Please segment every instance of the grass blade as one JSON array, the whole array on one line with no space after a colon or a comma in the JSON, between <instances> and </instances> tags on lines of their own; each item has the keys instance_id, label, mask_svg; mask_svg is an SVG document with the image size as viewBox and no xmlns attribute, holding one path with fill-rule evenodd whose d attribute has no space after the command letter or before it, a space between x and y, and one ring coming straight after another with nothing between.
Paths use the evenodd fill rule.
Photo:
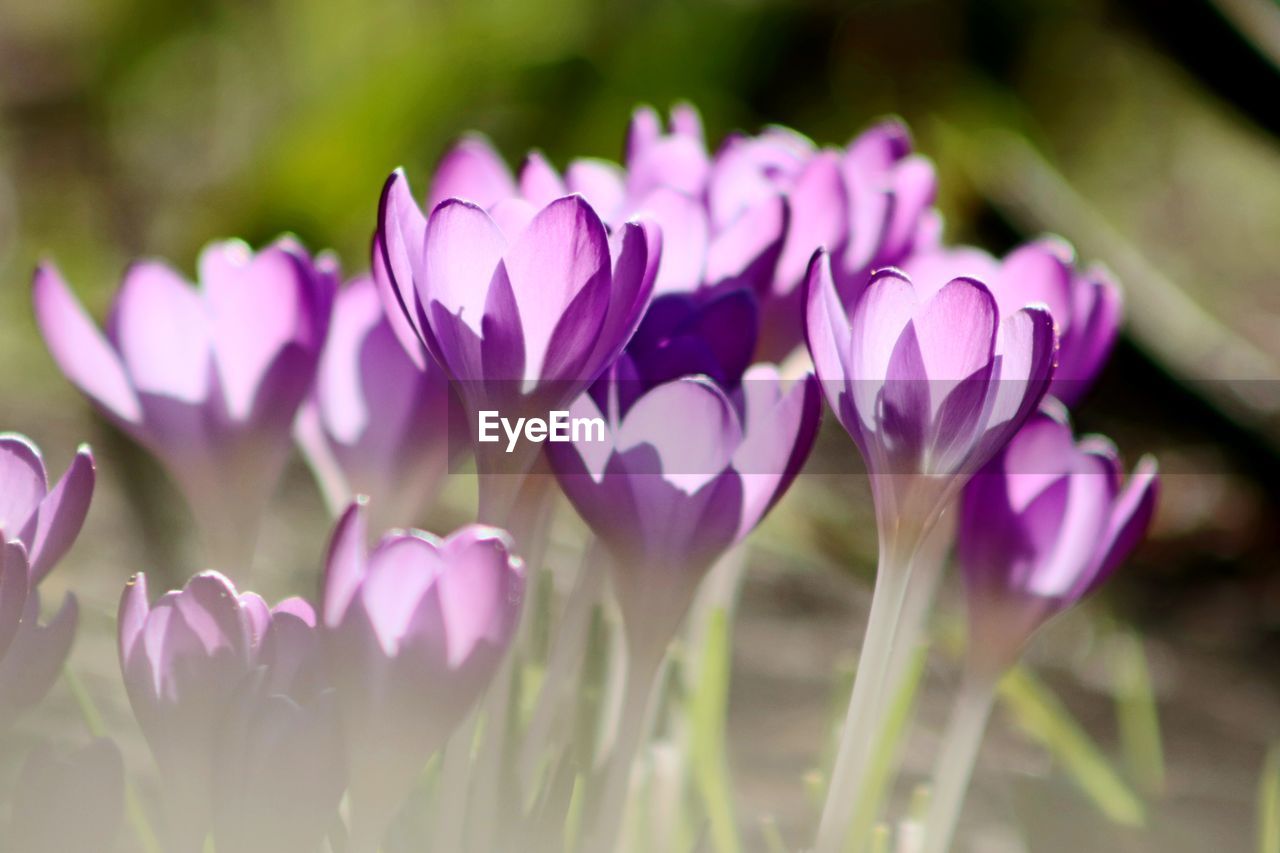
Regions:
<instances>
[{"instance_id":1,"label":"grass blade","mask_svg":"<svg viewBox=\"0 0 1280 853\"><path fill-rule=\"evenodd\" d=\"M1043 745L1060 764L1084 794L1112 821L1125 826L1142 826L1145 820L1143 803L1111 765L1099 749L1050 690L1024 667L1015 667L1002 681L999 690L1002 701L1028 735Z\"/></svg>"}]
</instances>

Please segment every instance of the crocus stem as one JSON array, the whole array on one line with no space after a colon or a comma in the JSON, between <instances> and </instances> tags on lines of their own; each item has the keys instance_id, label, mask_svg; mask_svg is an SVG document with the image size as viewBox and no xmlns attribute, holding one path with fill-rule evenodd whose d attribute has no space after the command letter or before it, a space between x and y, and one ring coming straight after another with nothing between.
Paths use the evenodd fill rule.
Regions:
<instances>
[{"instance_id":1,"label":"crocus stem","mask_svg":"<svg viewBox=\"0 0 1280 853\"><path fill-rule=\"evenodd\" d=\"M595 817L594 831L586 848L587 853L610 853L617 847L617 839L625 812L633 764L656 709L659 691L655 689L660 680L665 648L636 650L629 655L621 716L607 761L603 791Z\"/></svg>"},{"instance_id":2,"label":"crocus stem","mask_svg":"<svg viewBox=\"0 0 1280 853\"><path fill-rule=\"evenodd\" d=\"M948 724L934 777L934 783L925 825L924 853L945 853L950 847L962 803L972 774L994 699L996 679L977 676L966 677Z\"/></svg>"},{"instance_id":3,"label":"crocus stem","mask_svg":"<svg viewBox=\"0 0 1280 853\"><path fill-rule=\"evenodd\" d=\"M522 741L519 763L519 774L522 790L528 792L546 748L548 738L568 682L581 665L586 653L586 639L590 624L592 610L600 596L606 569L600 562L601 547L596 539L588 546L562 614L549 656L545 674L531 718Z\"/></svg>"},{"instance_id":4,"label":"crocus stem","mask_svg":"<svg viewBox=\"0 0 1280 853\"><path fill-rule=\"evenodd\" d=\"M865 777L885 699L885 681L893 649L896 632L910 580L910 561L894 559L891 545L882 541L880 559L868 622L846 719L841 733L839 749L828 787L816 843L816 853L840 853Z\"/></svg>"}]
</instances>

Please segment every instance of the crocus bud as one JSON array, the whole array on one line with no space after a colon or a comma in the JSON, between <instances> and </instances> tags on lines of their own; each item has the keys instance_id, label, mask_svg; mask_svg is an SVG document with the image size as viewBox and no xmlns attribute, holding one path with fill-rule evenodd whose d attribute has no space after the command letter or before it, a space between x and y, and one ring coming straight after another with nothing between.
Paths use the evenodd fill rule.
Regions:
<instances>
[{"instance_id":1,"label":"crocus bud","mask_svg":"<svg viewBox=\"0 0 1280 853\"><path fill-rule=\"evenodd\" d=\"M28 754L15 786L12 802L12 817L6 838L12 849L30 853L96 853L113 848L123 814L124 798L124 768L120 752L110 739L100 737L85 746L65 754L59 754L47 745L38 746Z\"/></svg>"},{"instance_id":2,"label":"crocus bud","mask_svg":"<svg viewBox=\"0 0 1280 853\"><path fill-rule=\"evenodd\" d=\"M1049 400L1043 410L1032 416L998 456L970 480L962 495L956 550L969 603L969 662L981 675L996 677L1015 662L1032 633L1053 616L1075 604L1105 581L1140 542L1153 516L1158 487L1155 459L1144 457L1125 484L1116 451L1109 441L1094 435L1075 442L1064 407Z\"/></svg>"},{"instance_id":3,"label":"crocus bud","mask_svg":"<svg viewBox=\"0 0 1280 853\"><path fill-rule=\"evenodd\" d=\"M59 482L50 490L45 466L39 449L22 435L0 433L0 531L23 544L29 559L33 585L38 584L69 549L78 535L87 514L94 487L95 471L93 456L87 446L82 446Z\"/></svg>"},{"instance_id":4,"label":"crocus bud","mask_svg":"<svg viewBox=\"0 0 1280 853\"><path fill-rule=\"evenodd\" d=\"M605 420L604 441L584 430L577 442L551 445L548 454L567 497L611 553L614 581L632 655L660 655L685 614L700 580L718 557L752 530L790 485L811 449L820 419L820 391L811 375L784 392L775 369L761 364L746 373L738 404L707 377L685 377L656 386L624 408L620 393L628 382L607 383L607 405L601 409L591 395L583 395L572 408L570 417Z\"/></svg>"},{"instance_id":5,"label":"crocus bud","mask_svg":"<svg viewBox=\"0 0 1280 853\"><path fill-rule=\"evenodd\" d=\"M1084 397L1101 370L1118 336L1122 310L1121 293L1107 272L1097 267L1082 271L1075 266L1073 248L1059 239L1045 238L1018 247L1000 260L977 248L936 249L913 256L902 268L913 280L941 283L962 275L986 282L1004 317L1031 303L1039 303L1049 309L1057 326L1059 343L1058 364L1048 393L1072 407Z\"/></svg>"},{"instance_id":6,"label":"crocus bud","mask_svg":"<svg viewBox=\"0 0 1280 853\"><path fill-rule=\"evenodd\" d=\"M435 208L427 219L416 205L402 172L394 173L384 189L375 244L375 270L384 269L390 286L389 312L403 310L408 323L459 388L471 424L481 410L497 410L507 417L541 416L570 402L618 356L639 323L652 291L660 244L656 228L630 222L616 229L611 239L596 212L578 195L559 199L539 210L518 199L498 204L491 213L470 202L449 199ZM524 475L536 457L538 445L524 441L518 454L506 454L497 445L477 444L479 472ZM483 503L482 518L496 517Z\"/></svg>"},{"instance_id":7,"label":"crocus bud","mask_svg":"<svg viewBox=\"0 0 1280 853\"><path fill-rule=\"evenodd\" d=\"M194 576L181 591L166 592L154 605L149 604L145 574L136 575L125 588L119 608L118 631L121 669L131 705L164 780L170 849L179 853L201 850L210 824L213 799L213 770L222 724L254 662L255 626L261 626L264 607L256 596L241 597L229 580L214 571Z\"/></svg>"},{"instance_id":8,"label":"crocus bud","mask_svg":"<svg viewBox=\"0 0 1280 853\"><path fill-rule=\"evenodd\" d=\"M245 853L309 853L319 848L334 819L345 785L345 764L335 694L328 684L320 635L312 607L300 599L288 599L269 612L263 601L244 599L255 625L255 663L221 724L214 768L214 837L217 848Z\"/></svg>"},{"instance_id":9,"label":"crocus bud","mask_svg":"<svg viewBox=\"0 0 1280 853\"><path fill-rule=\"evenodd\" d=\"M452 398L446 377L434 360L426 359L422 368L417 367L398 341L384 313L373 280L361 276L341 291L336 300L333 321L311 395L299 413L296 436L317 478L332 514L340 515L357 494L369 495L374 516L384 521L383 528L412 526L426 505L437 494L448 469L450 451L466 445L466 439L450 442L449 427L457 420L451 413Z\"/></svg>"},{"instance_id":10,"label":"crocus bud","mask_svg":"<svg viewBox=\"0 0 1280 853\"><path fill-rule=\"evenodd\" d=\"M511 552L511 542L503 531L476 525L464 527L442 540L418 531L388 533L374 550L368 550L363 506L355 503L337 524L327 560L322 613L328 657L337 692L345 742L352 816L352 850L361 853L375 850L420 771L466 715L494 676L517 627L523 593L524 566Z\"/></svg>"},{"instance_id":11,"label":"crocus bud","mask_svg":"<svg viewBox=\"0 0 1280 853\"><path fill-rule=\"evenodd\" d=\"M36 269L33 293L37 323L58 366L103 414L161 460L191 506L215 561L230 569L249 561L260 519L289 453L294 415L310 387L329 322L336 275L329 260L313 261L292 241L284 240L255 253L238 241L211 244L200 256L198 290L161 261L140 261L127 270L103 336L50 263Z\"/></svg>"},{"instance_id":12,"label":"crocus bud","mask_svg":"<svg viewBox=\"0 0 1280 853\"><path fill-rule=\"evenodd\" d=\"M806 332L811 356L831 407L858 446L870 474L882 544L904 548L897 561L908 558L948 502L970 475L988 461L1034 411L1049 385L1056 351L1053 321L1047 309L1024 307L1003 318L987 286L972 279L958 279L930 288L892 269L875 275L849 315L838 298L825 253L817 253L808 276Z\"/></svg>"}]
</instances>

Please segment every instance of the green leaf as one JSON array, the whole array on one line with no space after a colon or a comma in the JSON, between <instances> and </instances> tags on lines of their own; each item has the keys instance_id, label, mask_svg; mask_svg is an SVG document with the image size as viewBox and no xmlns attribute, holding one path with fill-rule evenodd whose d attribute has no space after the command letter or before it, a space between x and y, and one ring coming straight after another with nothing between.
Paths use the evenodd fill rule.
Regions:
<instances>
[{"instance_id":1,"label":"green leaf","mask_svg":"<svg viewBox=\"0 0 1280 853\"><path fill-rule=\"evenodd\" d=\"M727 759L725 754L724 733L728 699L731 659L728 618L724 608L717 608L711 613L706 632L698 682L692 696L691 715L693 733L691 746L694 779L707 811L713 847L721 853L736 853L741 850L730 785L727 776Z\"/></svg>"},{"instance_id":2,"label":"green leaf","mask_svg":"<svg viewBox=\"0 0 1280 853\"><path fill-rule=\"evenodd\" d=\"M1280 741L1272 744L1267 753L1259 785L1258 796L1258 853L1280 853Z\"/></svg>"},{"instance_id":3,"label":"green leaf","mask_svg":"<svg viewBox=\"0 0 1280 853\"><path fill-rule=\"evenodd\" d=\"M1114 769L1100 750L1076 722L1051 691L1025 668L1019 666L1010 671L1000 684L999 693L1005 705L1028 735L1043 745L1060 764L1084 794L1112 821L1127 826L1142 826L1145 820L1144 804Z\"/></svg>"},{"instance_id":4,"label":"green leaf","mask_svg":"<svg viewBox=\"0 0 1280 853\"><path fill-rule=\"evenodd\" d=\"M1149 794L1158 794L1164 790L1165 769L1158 709L1142 639L1135 631L1121 630L1114 638L1115 645L1110 661L1112 667L1120 745L1126 768L1140 789Z\"/></svg>"}]
</instances>

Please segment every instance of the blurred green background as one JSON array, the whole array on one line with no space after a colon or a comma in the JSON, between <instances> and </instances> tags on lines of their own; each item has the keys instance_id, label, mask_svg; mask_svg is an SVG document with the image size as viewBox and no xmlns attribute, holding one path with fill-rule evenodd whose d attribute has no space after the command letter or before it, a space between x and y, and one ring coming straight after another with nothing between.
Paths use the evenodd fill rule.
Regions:
<instances>
[{"instance_id":1,"label":"blurred green background","mask_svg":"<svg viewBox=\"0 0 1280 853\"><path fill-rule=\"evenodd\" d=\"M1128 458L1155 451L1167 475L1154 535L1083 627L1070 620L1048 632L1039 662L1072 710L1105 746L1120 738L1098 652L1112 614L1142 630L1165 731L1167 768L1148 833L1108 834L1080 848L1080 825L1099 822L1070 788L1037 782L1044 767L1008 725L992 734L994 758L979 776L976 813L1042 839L1028 849L1233 850L1250 839L1261 750L1280 728L1280 699L1274 663L1280 638L1280 154L1280 6L1273 0L897 0L730 0L410 2L406 0L195 0L0 0L0 427L30 434L59 469L82 439L98 449L102 489L82 542L51 588L75 586L87 606L73 661L127 740L137 738L115 682L112 641L115 596L127 575L144 568L176 583L195 569L185 513L153 464L94 418L54 368L33 328L27 283L37 258L53 256L93 310L101 313L129 258L162 255L190 273L199 247L213 237L240 236L256 243L293 231L314 249L335 248L350 272L364 268L379 188L390 169L403 164L418 188L449 141L463 130L483 130L513 163L534 146L559 163L580 154L618 157L631 108L688 99L702 110L711 138L772 122L788 123L822 142L842 143L873 118L900 113L938 166L948 237L998 250L1050 230L1114 269L1127 293L1129 327L1108 373L1078 415L1080 426L1112 434ZM865 485L807 477L766 529L739 628L731 729L740 800L748 821L766 810L803 825L803 774L820 742L832 659L855 648L862 584L808 567L852 565L865 576L875 556ZM310 592L323 541L324 514L301 465L294 466L266 529L266 593ZM846 437L828 429L818 454L854 453ZM921 712L927 724L944 712L950 673L940 664L937 713ZM135 774L150 767L135 743L127 758Z\"/></svg>"}]
</instances>

